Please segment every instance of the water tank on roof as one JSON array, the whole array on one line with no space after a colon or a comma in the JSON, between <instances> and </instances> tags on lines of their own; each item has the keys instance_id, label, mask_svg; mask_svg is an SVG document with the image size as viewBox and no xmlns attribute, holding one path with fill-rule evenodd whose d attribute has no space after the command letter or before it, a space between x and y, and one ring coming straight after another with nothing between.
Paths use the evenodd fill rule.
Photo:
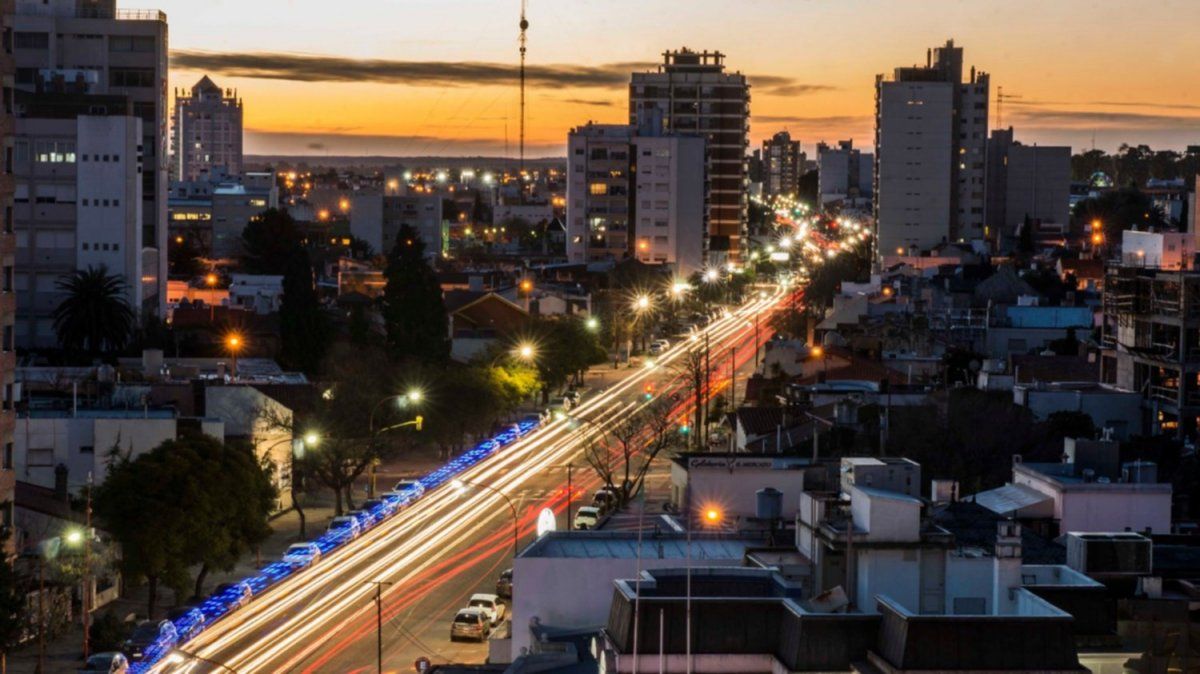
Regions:
<instances>
[{"instance_id":1,"label":"water tank on roof","mask_svg":"<svg viewBox=\"0 0 1200 674\"><path fill-rule=\"evenodd\" d=\"M756 514L758 519L775 520L780 519L782 515L782 493L774 488L767 487L756 491Z\"/></svg>"}]
</instances>

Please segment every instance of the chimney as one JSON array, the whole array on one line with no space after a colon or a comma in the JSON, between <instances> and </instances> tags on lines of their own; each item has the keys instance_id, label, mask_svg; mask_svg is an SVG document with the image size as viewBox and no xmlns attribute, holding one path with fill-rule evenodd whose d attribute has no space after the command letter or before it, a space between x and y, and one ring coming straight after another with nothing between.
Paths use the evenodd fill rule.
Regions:
<instances>
[{"instance_id":1,"label":"chimney","mask_svg":"<svg viewBox=\"0 0 1200 674\"><path fill-rule=\"evenodd\" d=\"M1002 521L997 523L997 534L994 554L992 615L1010 615L1016 612L1015 590L1022 586L1022 557L1021 526L1013 521Z\"/></svg>"}]
</instances>

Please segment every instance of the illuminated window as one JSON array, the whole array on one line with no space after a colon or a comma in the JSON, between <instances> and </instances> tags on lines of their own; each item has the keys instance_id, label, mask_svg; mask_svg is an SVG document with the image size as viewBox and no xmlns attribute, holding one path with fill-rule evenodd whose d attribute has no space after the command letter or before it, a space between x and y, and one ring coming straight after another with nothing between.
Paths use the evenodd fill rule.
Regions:
<instances>
[{"instance_id":1,"label":"illuminated window","mask_svg":"<svg viewBox=\"0 0 1200 674\"><path fill-rule=\"evenodd\" d=\"M608 186L604 183L591 183L589 186L589 194L597 196L602 196L608 194Z\"/></svg>"}]
</instances>

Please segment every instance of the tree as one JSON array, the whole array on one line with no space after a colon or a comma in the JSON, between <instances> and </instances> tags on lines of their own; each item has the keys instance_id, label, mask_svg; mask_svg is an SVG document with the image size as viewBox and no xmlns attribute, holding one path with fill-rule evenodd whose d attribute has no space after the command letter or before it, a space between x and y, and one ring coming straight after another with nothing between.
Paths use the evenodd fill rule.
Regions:
<instances>
[{"instance_id":1,"label":"tree","mask_svg":"<svg viewBox=\"0 0 1200 674\"><path fill-rule=\"evenodd\" d=\"M672 401L659 398L586 439L584 443L585 459L605 484L617 493L619 505L625 505L641 488L646 474L657 457L667 450L683 446L684 440L679 428L687 421L671 418ZM585 427L583 432L588 434L591 428Z\"/></svg>"},{"instance_id":2,"label":"tree","mask_svg":"<svg viewBox=\"0 0 1200 674\"><path fill-rule=\"evenodd\" d=\"M537 369L545 392L560 388L569 382L578 379L589 367L606 361L607 352L600 343L597 335L588 329L580 317L561 317L557 318L544 318L533 323L530 330L538 346Z\"/></svg>"},{"instance_id":3,"label":"tree","mask_svg":"<svg viewBox=\"0 0 1200 674\"><path fill-rule=\"evenodd\" d=\"M147 615L155 614L160 582L173 590L177 599L186 593L190 566L201 565L192 589L199 595L209 569L231 570L239 557L270 534L266 521L275 500L275 492L265 472L248 448L224 444L213 438L198 434L165 441L154 449L133 459L114 448L112 464L105 482L97 488L94 498L95 515L123 549L122 572L131 580L146 579L149 584Z\"/></svg>"},{"instance_id":4,"label":"tree","mask_svg":"<svg viewBox=\"0 0 1200 674\"><path fill-rule=\"evenodd\" d=\"M401 226L385 270L386 286L384 291L382 312L386 328L389 353L395 360L414 360L432 363L442 363L449 359L450 351L448 320L440 285L434 272L424 258L425 245L411 226L406 224Z\"/></svg>"},{"instance_id":5,"label":"tree","mask_svg":"<svg viewBox=\"0 0 1200 674\"><path fill-rule=\"evenodd\" d=\"M0 560L0 654L6 653L19 644L26 627L25 608L25 595L19 586L17 575L9 560ZM4 548L9 536L9 531L6 527L0 534L0 549Z\"/></svg>"},{"instance_id":6,"label":"tree","mask_svg":"<svg viewBox=\"0 0 1200 674\"><path fill-rule=\"evenodd\" d=\"M316 373L328 350L331 337L330 324L318 301L311 262L307 250L298 246L289 259L287 268L283 278L283 294L280 312L281 361L287 366L312 374Z\"/></svg>"},{"instance_id":7,"label":"tree","mask_svg":"<svg viewBox=\"0 0 1200 674\"><path fill-rule=\"evenodd\" d=\"M1090 223L1096 221L1101 223L1105 239L1111 245L1121 242L1121 232L1128 229L1137 229L1145 231L1149 227L1161 228L1167 225L1166 218L1150 197L1135 187L1127 187L1102 193L1097 197L1085 199L1076 204L1073 212L1077 223Z\"/></svg>"},{"instance_id":8,"label":"tree","mask_svg":"<svg viewBox=\"0 0 1200 674\"><path fill-rule=\"evenodd\" d=\"M135 322L135 315L125 297L127 287L123 277L109 274L106 266L89 267L85 270L77 270L57 280L57 289L67 296L53 312L54 327L60 344L69 351L83 352L93 357L101 353L119 351L128 344Z\"/></svg>"},{"instance_id":9,"label":"tree","mask_svg":"<svg viewBox=\"0 0 1200 674\"><path fill-rule=\"evenodd\" d=\"M171 241L168 250L168 265L169 273L172 278L190 279L200 275L206 271L206 267L202 259L203 253L199 244L197 234L190 232Z\"/></svg>"},{"instance_id":10,"label":"tree","mask_svg":"<svg viewBox=\"0 0 1200 674\"><path fill-rule=\"evenodd\" d=\"M303 245L304 237L298 225L287 211L278 209L268 209L251 220L243 230L242 237L243 252L242 261L243 268L250 274L284 275L288 269L290 260L297 248Z\"/></svg>"}]
</instances>

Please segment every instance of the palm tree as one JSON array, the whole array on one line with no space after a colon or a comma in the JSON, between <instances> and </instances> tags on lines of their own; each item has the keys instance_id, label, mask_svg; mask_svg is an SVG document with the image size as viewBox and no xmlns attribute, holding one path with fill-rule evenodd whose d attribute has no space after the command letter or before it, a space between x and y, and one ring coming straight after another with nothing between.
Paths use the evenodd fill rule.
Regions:
<instances>
[{"instance_id":1,"label":"palm tree","mask_svg":"<svg viewBox=\"0 0 1200 674\"><path fill-rule=\"evenodd\" d=\"M135 315L125 298L127 284L121 276L109 274L106 265L95 268L90 266L85 270L78 270L57 280L57 289L68 295L53 312L54 326L61 346L70 351L83 351L93 356L105 351L119 351L127 345L135 323Z\"/></svg>"}]
</instances>

